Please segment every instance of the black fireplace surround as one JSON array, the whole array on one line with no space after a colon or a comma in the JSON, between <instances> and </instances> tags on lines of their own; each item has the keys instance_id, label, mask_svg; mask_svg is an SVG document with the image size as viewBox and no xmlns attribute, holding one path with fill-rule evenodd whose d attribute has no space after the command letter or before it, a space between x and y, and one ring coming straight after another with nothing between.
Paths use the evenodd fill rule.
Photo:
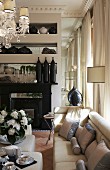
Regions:
<instances>
[{"instance_id":1,"label":"black fireplace surround","mask_svg":"<svg viewBox=\"0 0 110 170\"><path fill-rule=\"evenodd\" d=\"M23 109L34 109L34 117L32 125L33 128L38 129L48 129L43 118L43 114L44 115L51 111L51 85L53 84L49 83L0 83L0 106L2 106L4 105L8 107L6 108L10 110L14 109L18 109L16 110ZM42 93L42 98L11 98L11 94L14 93Z\"/></svg>"}]
</instances>

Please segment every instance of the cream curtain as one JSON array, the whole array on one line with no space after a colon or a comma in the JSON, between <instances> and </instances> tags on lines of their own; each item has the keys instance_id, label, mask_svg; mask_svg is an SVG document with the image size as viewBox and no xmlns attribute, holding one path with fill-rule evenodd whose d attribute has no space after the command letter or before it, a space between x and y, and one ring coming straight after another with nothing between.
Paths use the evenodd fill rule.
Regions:
<instances>
[{"instance_id":1,"label":"cream curtain","mask_svg":"<svg viewBox=\"0 0 110 170\"><path fill-rule=\"evenodd\" d=\"M69 45L68 49L68 53L67 66L66 79L66 89L70 90L71 89L73 88L74 82L72 75L71 76L72 67L74 64L74 40L72 40Z\"/></svg>"},{"instance_id":2,"label":"cream curtain","mask_svg":"<svg viewBox=\"0 0 110 170\"><path fill-rule=\"evenodd\" d=\"M93 11L93 62L94 66L101 66L105 65L105 32L104 27L105 29L104 11L104 0L96 0L94 4ZM93 102L93 106L94 110L98 112L103 116L104 112L104 84L100 84L102 83L98 84L94 84L94 89Z\"/></svg>"},{"instance_id":3,"label":"cream curtain","mask_svg":"<svg viewBox=\"0 0 110 170\"><path fill-rule=\"evenodd\" d=\"M83 102L84 106L94 107L93 106L93 102L91 101L93 101L92 97L93 95L92 91L93 87L92 89L92 84L88 83L87 82L87 68L88 66L92 66L93 62L91 54L91 21L90 12L88 11L83 21L82 27L81 44L82 44L81 47L81 64L82 68L81 66L82 78L82 84Z\"/></svg>"},{"instance_id":4,"label":"cream curtain","mask_svg":"<svg viewBox=\"0 0 110 170\"><path fill-rule=\"evenodd\" d=\"M106 0L105 15L105 103L104 116L106 119L110 121L110 0Z\"/></svg>"}]
</instances>

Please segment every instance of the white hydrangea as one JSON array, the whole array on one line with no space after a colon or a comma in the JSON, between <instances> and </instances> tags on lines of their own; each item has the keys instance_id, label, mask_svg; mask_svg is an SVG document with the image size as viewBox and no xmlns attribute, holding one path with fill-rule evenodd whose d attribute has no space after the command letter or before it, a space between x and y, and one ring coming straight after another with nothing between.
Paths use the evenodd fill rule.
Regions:
<instances>
[{"instance_id":1,"label":"white hydrangea","mask_svg":"<svg viewBox=\"0 0 110 170\"><path fill-rule=\"evenodd\" d=\"M15 119L10 119L12 120L7 121L8 126L12 125L13 127L16 122Z\"/></svg>"},{"instance_id":2,"label":"white hydrangea","mask_svg":"<svg viewBox=\"0 0 110 170\"><path fill-rule=\"evenodd\" d=\"M20 129L20 124L18 123L16 123L12 126L15 128L19 131Z\"/></svg>"},{"instance_id":3,"label":"white hydrangea","mask_svg":"<svg viewBox=\"0 0 110 170\"><path fill-rule=\"evenodd\" d=\"M26 116L25 111L23 110L18 111L20 112L22 116Z\"/></svg>"},{"instance_id":4,"label":"white hydrangea","mask_svg":"<svg viewBox=\"0 0 110 170\"><path fill-rule=\"evenodd\" d=\"M28 121L26 117L22 117L21 124L25 126L26 125L28 124Z\"/></svg>"},{"instance_id":5,"label":"white hydrangea","mask_svg":"<svg viewBox=\"0 0 110 170\"><path fill-rule=\"evenodd\" d=\"M6 117L8 113L4 110L1 111L2 116Z\"/></svg>"},{"instance_id":6,"label":"white hydrangea","mask_svg":"<svg viewBox=\"0 0 110 170\"><path fill-rule=\"evenodd\" d=\"M11 114L12 117L16 119L18 119L18 112L17 111L13 111Z\"/></svg>"},{"instance_id":7,"label":"white hydrangea","mask_svg":"<svg viewBox=\"0 0 110 170\"><path fill-rule=\"evenodd\" d=\"M0 114L0 123L3 123L4 121L4 116Z\"/></svg>"},{"instance_id":8,"label":"white hydrangea","mask_svg":"<svg viewBox=\"0 0 110 170\"><path fill-rule=\"evenodd\" d=\"M10 135L14 135L15 131L15 129L11 128L8 130L8 134Z\"/></svg>"}]
</instances>

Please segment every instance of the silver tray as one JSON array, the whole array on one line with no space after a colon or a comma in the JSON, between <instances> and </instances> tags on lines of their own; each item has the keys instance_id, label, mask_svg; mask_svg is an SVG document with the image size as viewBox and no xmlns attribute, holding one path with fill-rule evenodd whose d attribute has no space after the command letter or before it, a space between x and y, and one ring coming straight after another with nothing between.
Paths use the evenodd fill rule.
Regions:
<instances>
[{"instance_id":1,"label":"silver tray","mask_svg":"<svg viewBox=\"0 0 110 170\"><path fill-rule=\"evenodd\" d=\"M31 157L26 155L23 155L17 159L16 162L17 164L22 165L26 165L30 164L34 162L34 158ZM29 157L28 158L26 161L22 161L23 156Z\"/></svg>"}]
</instances>

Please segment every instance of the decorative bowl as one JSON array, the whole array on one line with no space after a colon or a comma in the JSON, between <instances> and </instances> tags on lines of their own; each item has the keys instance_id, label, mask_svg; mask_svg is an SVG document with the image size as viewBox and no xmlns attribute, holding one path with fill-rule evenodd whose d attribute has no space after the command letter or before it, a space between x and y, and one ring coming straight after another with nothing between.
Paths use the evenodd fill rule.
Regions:
<instances>
[{"instance_id":1,"label":"decorative bowl","mask_svg":"<svg viewBox=\"0 0 110 170\"><path fill-rule=\"evenodd\" d=\"M42 26L39 30L39 33L42 34L47 34L48 30L47 28L43 27Z\"/></svg>"}]
</instances>

